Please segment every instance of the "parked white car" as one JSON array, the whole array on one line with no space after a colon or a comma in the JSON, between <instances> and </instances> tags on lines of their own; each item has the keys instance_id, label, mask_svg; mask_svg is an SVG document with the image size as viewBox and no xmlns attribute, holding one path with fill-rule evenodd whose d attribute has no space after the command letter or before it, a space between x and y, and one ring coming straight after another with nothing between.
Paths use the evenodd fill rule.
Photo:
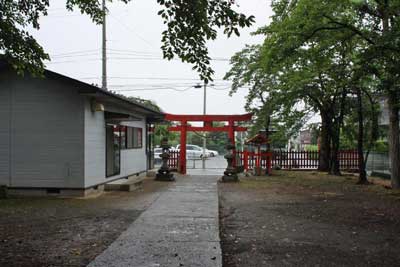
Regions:
<instances>
[{"instance_id":1,"label":"parked white car","mask_svg":"<svg viewBox=\"0 0 400 267\"><path fill-rule=\"evenodd\" d=\"M187 144L186 147L186 154L188 159L192 159L201 158L203 157L203 149L197 145ZM176 150L180 151L180 145L177 145ZM211 155L206 151L206 157L208 157Z\"/></svg>"},{"instance_id":2,"label":"parked white car","mask_svg":"<svg viewBox=\"0 0 400 267\"><path fill-rule=\"evenodd\" d=\"M218 151L212 150L210 150L206 149L206 155L207 153L210 157L214 157L219 155Z\"/></svg>"}]
</instances>

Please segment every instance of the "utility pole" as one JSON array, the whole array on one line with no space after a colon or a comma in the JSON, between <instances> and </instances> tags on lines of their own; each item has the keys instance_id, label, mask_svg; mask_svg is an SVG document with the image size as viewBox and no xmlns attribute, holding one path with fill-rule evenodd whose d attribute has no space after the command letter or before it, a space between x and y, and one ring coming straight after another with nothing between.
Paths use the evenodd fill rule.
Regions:
<instances>
[{"instance_id":1,"label":"utility pole","mask_svg":"<svg viewBox=\"0 0 400 267\"><path fill-rule=\"evenodd\" d=\"M104 14L103 14L102 33L102 89L106 90L107 88L107 56L106 49L107 51L106 44L106 0L102 0L102 9Z\"/></svg>"},{"instance_id":2,"label":"utility pole","mask_svg":"<svg viewBox=\"0 0 400 267\"><path fill-rule=\"evenodd\" d=\"M206 138L205 134L206 134L204 131L203 136L203 150L202 155L203 153L202 164L202 169L205 169L206 165L205 163L206 157ZM204 92L203 109L203 115L206 115L206 95L207 83L204 83ZM205 126L207 125L202 125ZM204 124L206 124L205 122Z\"/></svg>"}]
</instances>

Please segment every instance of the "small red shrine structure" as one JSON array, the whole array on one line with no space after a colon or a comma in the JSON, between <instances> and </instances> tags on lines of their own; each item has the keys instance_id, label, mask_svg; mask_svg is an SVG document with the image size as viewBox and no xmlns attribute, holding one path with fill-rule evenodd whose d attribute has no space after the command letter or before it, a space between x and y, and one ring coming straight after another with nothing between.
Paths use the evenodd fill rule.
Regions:
<instances>
[{"instance_id":1,"label":"small red shrine structure","mask_svg":"<svg viewBox=\"0 0 400 267\"><path fill-rule=\"evenodd\" d=\"M261 175L262 168L266 170L267 174L271 174L271 168L272 152L268 151L269 150L268 146L270 142L268 138L264 134L260 133L247 140L245 144L251 146L255 146L257 150L253 151L244 151L243 154L244 169L249 170L251 166L248 166L249 158L255 158L255 163L253 167L252 165L255 175ZM261 146L266 145L267 151L261 151Z\"/></svg>"},{"instance_id":2,"label":"small red shrine structure","mask_svg":"<svg viewBox=\"0 0 400 267\"><path fill-rule=\"evenodd\" d=\"M170 114L166 113L164 119L170 121L179 122L180 124L176 126L172 126L167 129L170 131L180 132L180 142L179 165L179 169L178 171L182 174L186 174L186 140L188 131L195 131L202 132L206 131L217 132L228 132L228 137L231 143L235 146L235 132L242 132L247 131L247 127L244 127L236 125L236 122L243 121L250 121L252 117L252 113L237 115L194 115ZM188 124L188 122L203 122L203 126L193 126ZM227 122L227 125L223 126L213 126L213 122Z\"/></svg>"}]
</instances>

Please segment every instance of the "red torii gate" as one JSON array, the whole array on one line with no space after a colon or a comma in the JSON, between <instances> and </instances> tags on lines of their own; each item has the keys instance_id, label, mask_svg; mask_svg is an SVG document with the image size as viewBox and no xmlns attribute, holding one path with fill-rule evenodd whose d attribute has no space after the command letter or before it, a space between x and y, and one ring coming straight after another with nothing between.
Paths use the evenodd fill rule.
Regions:
<instances>
[{"instance_id":1,"label":"red torii gate","mask_svg":"<svg viewBox=\"0 0 400 267\"><path fill-rule=\"evenodd\" d=\"M234 146L235 144L235 131L240 132L247 131L247 127L235 126L235 122L240 121L250 121L252 117L252 113L237 115L194 115L170 114L166 113L164 119L168 121L173 121L180 122L180 125L176 126L172 126L168 128L169 131L173 131L180 132L180 141L179 172L186 175L186 140L188 131L200 131L223 132L228 132L228 137ZM215 127L211 124L215 121L222 122L228 122L228 126L223 126ZM203 122L203 126L194 126L188 125L188 122L199 122Z\"/></svg>"}]
</instances>

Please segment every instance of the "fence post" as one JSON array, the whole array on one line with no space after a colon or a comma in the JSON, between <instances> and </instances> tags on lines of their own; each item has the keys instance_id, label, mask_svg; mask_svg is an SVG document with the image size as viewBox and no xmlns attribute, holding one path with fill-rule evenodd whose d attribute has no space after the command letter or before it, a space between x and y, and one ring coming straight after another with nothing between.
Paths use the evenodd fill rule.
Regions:
<instances>
[{"instance_id":1,"label":"fence post","mask_svg":"<svg viewBox=\"0 0 400 267\"><path fill-rule=\"evenodd\" d=\"M248 152L245 150L243 153L243 162L244 168L247 172L248 170Z\"/></svg>"},{"instance_id":2,"label":"fence post","mask_svg":"<svg viewBox=\"0 0 400 267\"><path fill-rule=\"evenodd\" d=\"M272 171L272 165L271 167L272 163L271 165L272 161L272 154L271 152L267 152L267 169L268 175L271 175Z\"/></svg>"}]
</instances>

